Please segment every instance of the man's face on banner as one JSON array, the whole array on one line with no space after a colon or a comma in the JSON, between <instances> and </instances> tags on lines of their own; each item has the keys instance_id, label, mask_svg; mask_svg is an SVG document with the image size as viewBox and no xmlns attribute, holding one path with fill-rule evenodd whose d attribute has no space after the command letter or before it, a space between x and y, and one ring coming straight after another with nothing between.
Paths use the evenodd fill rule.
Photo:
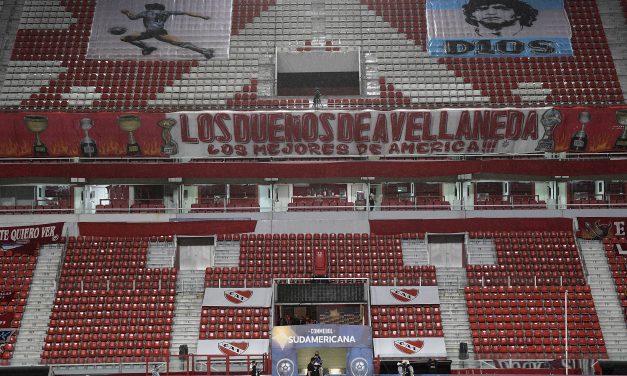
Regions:
<instances>
[{"instance_id":1,"label":"man's face on banner","mask_svg":"<svg viewBox=\"0 0 627 376\"><path fill-rule=\"evenodd\" d=\"M472 14L473 18L478 22L489 28L496 28L501 27L504 25L511 25L516 23L519 18L516 14L513 8L501 3L494 3L492 4L479 6Z\"/></svg>"}]
</instances>

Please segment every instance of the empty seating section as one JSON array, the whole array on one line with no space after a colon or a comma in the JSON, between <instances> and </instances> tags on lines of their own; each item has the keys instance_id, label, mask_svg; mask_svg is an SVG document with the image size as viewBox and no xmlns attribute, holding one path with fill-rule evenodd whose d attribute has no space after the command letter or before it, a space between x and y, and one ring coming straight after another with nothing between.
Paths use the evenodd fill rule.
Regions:
<instances>
[{"instance_id":1,"label":"empty seating section","mask_svg":"<svg viewBox=\"0 0 627 376\"><path fill-rule=\"evenodd\" d=\"M49 203L43 203L36 202L29 205L0 205L0 214L66 214L72 212L72 207L70 203L64 200L57 201L52 201Z\"/></svg>"},{"instance_id":2,"label":"empty seating section","mask_svg":"<svg viewBox=\"0 0 627 376\"><path fill-rule=\"evenodd\" d=\"M292 202L288 204L288 211L351 211L355 208L353 202L348 202L345 198L333 197L295 197L292 198Z\"/></svg>"},{"instance_id":3,"label":"empty seating section","mask_svg":"<svg viewBox=\"0 0 627 376\"><path fill-rule=\"evenodd\" d=\"M203 307L201 313L199 336L200 340L211 339L265 339L269 338L270 328L270 309L258 307L237 308L229 307Z\"/></svg>"},{"instance_id":4,"label":"empty seating section","mask_svg":"<svg viewBox=\"0 0 627 376\"><path fill-rule=\"evenodd\" d=\"M474 204L474 208L478 210L500 210L523 209L546 209L546 201L540 200L533 196L512 196L508 197L498 196L486 196L484 197L477 197Z\"/></svg>"},{"instance_id":5,"label":"empty seating section","mask_svg":"<svg viewBox=\"0 0 627 376\"><path fill-rule=\"evenodd\" d=\"M252 23L255 17L259 17L262 12L268 11L269 6L276 4L276 0L255 0L251 1L247 0L234 0L233 5L232 19L231 32L233 36L239 34L240 30L244 29L246 25Z\"/></svg>"},{"instance_id":6,"label":"empty seating section","mask_svg":"<svg viewBox=\"0 0 627 376\"><path fill-rule=\"evenodd\" d=\"M44 0L26 0L0 97L0 107L8 109L106 111L125 109L154 110L194 109L222 106L233 108L306 108L310 106L309 98L277 98L267 82L257 82L261 56L273 54L275 46L306 50L306 42L312 40L311 4L305 1L282 2L277 5L276 0L233 1L230 60L201 61L193 60L178 61L86 59L96 1L90 0L57 3ZM329 10L325 16L328 33L321 47L332 51L345 45L360 45L365 54L374 54L379 76L369 78L375 87L366 98L328 98L329 108L360 107L386 108L439 105L475 105L480 102L501 105L576 104L621 104L624 99L596 5L593 0L567 1L566 6L572 26L574 56L557 58L530 57L518 58L429 58L425 50L427 32L424 0L363 0L348 4L325 0Z\"/></svg>"},{"instance_id":7,"label":"empty seating section","mask_svg":"<svg viewBox=\"0 0 627 376\"><path fill-rule=\"evenodd\" d=\"M131 205L131 212L136 213L165 213L165 206L162 200L143 200L145 201L135 203Z\"/></svg>"},{"instance_id":8,"label":"empty seating section","mask_svg":"<svg viewBox=\"0 0 627 376\"><path fill-rule=\"evenodd\" d=\"M572 233L561 231L527 231L523 232L513 231L498 231L490 233L495 242L496 250L497 264L491 265L467 265L468 285L473 286L502 286L506 285L521 286L537 285L548 286L564 286L586 285L581 263Z\"/></svg>"},{"instance_id":9,"label":"empty seating section","mask_svg":"<svg viewBox=\"0 0 627 376\"><path fill-rule=\"evenodd\" d=\"M324 252L327 261L326 276L332 278L369 278L372 285L437 285L435 267L431 265L403 265L403 259L400 238L395 236L379 236L367 234L247 234L221 235L217 241L240 241L240 258L239 267L210 267L205 270L205 287L270 287L272 278L311 278L314 274L314 252Z\"/></svg>"},{"instance_id":10,"label":"empty seating section","mask_svg":"<svg viewBox=\"0 0 627 376\"><path fill-rule=\"evenodd\" d=\"M408 39L414 41L417 46L425 47L427 38L426 13L425 15L426 3L424 0L405 0L394 2L390 2L383 0L361 0L361 3L367 6L369 10L373 11L378 15L383 17L392 27L396 29Z\"/></svg>"},{"instance_id":11,"label":"empty seating section","mask_svg":"<svg viewBox=\"0 0 627 376\"><path fill-rule=\"evenodd\" d=\"M607 354L589 286L564 287L552 286L516 286L512 287L498 286L483 287L477 286L467 286L465 292L470 324L475 352L479 359L515 358L522 359L554 359L563 357L565 350L566 325L565 320L566 311L564 302L566 289L568 291L568 350L570 358L607 358Z\"/></svg>"},{"instance_id":12,"label":"empty seating section","mask_svg":"<svg viewBox=\"0 0 627 376\"><path fill-rule=\"evenodd\" d=\"M442 327L440 308L438 305L409 305L407 306L371 306L371 318L373 334L374 338L393 337L441 337L444 335Z\"/></svg>"},{"instance_id":13,"label":"empty seating section","mask_svg":"<svg viewBox=\"0 0 627 376\"><path fill-rule=\"evenodd\" d=\"M568 206L571 208L599 209L605 209L608 207L608 203L605 199L601 199L593 197L578 197L570 202Z\"/></svg>"},{"instance_id":14,"label":"empty seating section","mask_svg":"<svg viewBox=\"0 0 627 376\"><path fill-rule=\"evenodd\" d=\"M259 212L260 208L259 203L257 198L232 198L228 200L226 211L239 212Z\"/></svg>"},{"instance_id":15,"label":"empty seating section","mask_svg":"<svg viewBox=\"0 0 627 376\"><path fill-rule=\"evenodd\" d=\"M623 237L607 237L603 239L604 248L608 261L610 270L615 282L616 288L626 321L627 321L627 238Z\"/></svg>"},{"instance_id":16,"label":"empty seating section","mask_svg":"<svg viewBox=\"0 0 627 376\"><path fill-rule=\"evenodd\" d=\"M627 207L627 199L624 194L610 194L612 195L608 195L608 203L610 208L622 208Z\"/></svg>"},{"instance_id":17,"label":"empty seating section","mask_svg":"<svg viewBox=\"0 0 627 376\"><path fill-rule=\"evenodd\" d=\"M420 197L408 198L384 197L381 202L381 210L383 211L428 210L450 210L450 203L441 197Z\"/></svg>"},{"instance_id":18,"label":"empty seating section","mask_svg":"<svg viewBox=\"0 0 627 376\"><path fill-rule=\"evenodd\" d=\"M7 250L0 253L0 318L2 321L6 320L6 328L11 328L17 331L8 338L7 342L0 350L0 365L8 365L9 359L13 357L14 346L18 335L25 306L29 295L30 287L34 271L37 264L37 260L38 250L33 255L23 254Z\"/></svg>"},{"instance_id":19,"label":"empty seating section","mask_svg":"<svg viewBox=\"0 0 627 376\"><path fill-rule=\"evenodd\" d=\"M191 205L191 212L202 213L220 212L224 212L226 209L225 198L213 198L209 199L203 199L198 202Z\"/></svg>"},{"instance_id":20,"label":"empty seating section","mask_svg":"<svg viewBox=\"0 0 627 376\"><path fill-rule=\"evenodd\" d=\"M148 244L148 238L130 238L72 237L69 241L59 281L59 286L50 317L50 321L41 358L44 363L89 363L131 361L144 361L145 357L159 358L169 354L174 309L177 272L175 268L145 268Z\"/></svg>"},{"instance_id":21,"label":"empty seating section","mask_svg":"<svg viewBox=\"0 0 627 376\"><path fill-rule=\"evenodd\" d=\"M372 285L399 285L403 286L422 285L437 285L434 265L404 265L400 237L394 236L382 236L362 234L338 234L335 238L329 236L329 239L321 239L320 246L328 250L329 264L329 276L343 278L369 278Z\"/></svg>"},{"instance_id":22,"label":"empty seating section","mask_svg":"<svg viewBox=\"0 0 627 376\"><path fill-rule=\"evenodd\" d=\"M129 199L130 191L129 186L125 185L111 185L107 187L108 199L101 199L100 201L96 206L96 213L106 212L107 213L128 213L130 206Z\"/></svg>"},{"instance_id":23,"label":"empty seating section","mask_svg":"<svg viewBox=\"0 0 627 376\"><path fill-rule=\"evenodd\" d=\"M574 237L570 231L484 231L470 233L470 237L493 239L495 243L497 263L493 265L467 265L468 285L465 289L465 293L475 352L478 359L516 358L521 359L551 359L560 358L564 352L566 331L565 317L568 313L568 351L571 358L607 358L607 353L590 289L586 282ZM565 309L565 296L568 290L568 307Z\"/></svg>"}]
</instances>

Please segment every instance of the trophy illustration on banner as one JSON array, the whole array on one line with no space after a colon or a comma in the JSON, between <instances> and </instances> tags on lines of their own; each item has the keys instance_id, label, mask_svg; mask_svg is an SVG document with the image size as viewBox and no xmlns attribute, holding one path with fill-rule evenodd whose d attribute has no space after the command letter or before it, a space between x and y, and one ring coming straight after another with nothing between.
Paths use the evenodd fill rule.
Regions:
<instances>
[{"instance_id":1,"label":"trophy illustration on banner","mask_svg":"<svg viewBox=\"0 0 627 376\"><path fill-rule=\"evenodd\" d=\"M121 130L129 133L129 137L127 145L127 155L131 156L141 154L141 150L139 145L134 137L134 133L141 125L140 117L137 115L128 114L124 115L120 115L118 118L118 125Z\"/></svg>"},{"instance_id":2,"label":"trophy illustration on banner","mask_svg":"<svg viewBox=\"0 0 627 376\"><path fill-rule=\"evenodd\" d=\"M97 157L98 153L96 142L90 137L88 132L93 126L93 121L88 118L84 118L80 120L80 126L84 133L84 136L80 143L81 156L86 157Z\"/></svg>"},{"instance_id":3,"label":"trophy illustration on banner","mask_svg":"<svg viewBox=\"0 0 627 376\"><path fill-rule=\"evenodd\" d=\"M591 116L588 111L582 111L579 115L579 121L581 124L580 130L575 133L571 140L570 145L570 151L585 151L586 147L587 147L588 137L585 131L586 124L590 123Z\"/></svg>"},{"instance_id":4,"label":"trophy illustration on banner","mask_svg":"<svg viewBox=\"0 0 627 376\"><path fill-rule=\"evenodd\" d=\"M561 114L558 110L554 109L549 109L543 113L541 119L541 123L544 129L544 134L542 138L538 142L538 144L535 150L538 151L550 152L554 149L554 145L553 134L555 129L561 122Z\"/></svg>"},{"instance_id":5,"label":"trophy illustration on banner","mask_svg":"<svg viewBox=\"0 0 627 376\"><path fill-rule=\"evenodd\" d=\"M623 130L621 135L616 141L614 147L617 149L627 149L627 109L621 109L616 112L616 117L617 123L621 126Z\"/></svg>"},{"instance_id":6,"label":"trophy illustration on banner","mask_svg":"<svg viewBox=\"0 0 627 376\"><path fill-rule=\"evenodd\" d=\"M176 142L172 139L171 129L176 125L177 121L173 119L167 118L159 121L157 124L162 130L161 136L163 143L161 146L161 152L168 155L174 155L178 153L178 146Z\"/></svg>"},{"instance_id":7,"label":"trophy illustration on banner","mask_svg":"<svg viewBox=\"0 0 627 376\"><path fill-rule=\"evenodd\" d=\"M33 148L34 156L48 156L48 151L46 145L42 142L40 138L40 134L46 129L48 125L48 121L47 117L38 115L28 115L24 117L25 127L30 131L35 134L35 142Z\"/></svg>"}]
</instances>

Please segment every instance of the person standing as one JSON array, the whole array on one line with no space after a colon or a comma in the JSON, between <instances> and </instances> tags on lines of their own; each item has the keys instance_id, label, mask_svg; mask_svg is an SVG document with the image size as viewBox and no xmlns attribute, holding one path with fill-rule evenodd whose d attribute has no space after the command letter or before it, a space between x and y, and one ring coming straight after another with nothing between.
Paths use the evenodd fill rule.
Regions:
<instances>
[{"instance_id":1,"label":"person standing","mask_svg":"<svg viewBox=\"0 0 627 376\"><path fill-rule=\"evenodd\" d=\"M321 94L319 88L316 88L314 93L313 104L314 109L320 109L321 107Z\"/></svg>"},{"instance_id":2,"label":"person standing","mask_svg":"<svg viewBox=\"0 0 627 376\"><path fill-rule=\"evenodd\" d=\"M151 376L160 376L159 370L160 366L156 364L153 367L152 371L151 369Z\"/></svg>"},{"instance_id":3,"label":"person standing","mask_svg":"<svg viewBox=\"0 0 627 376\"><path fill-rule=\"evenodd\" d=\"M398 375L401 376L414 376L414 372L413 368L407 359L397 363L398 371Z\"/></svg>"},{"instance_id":4,"label":"person standing","mask_svg":"<svg viewBox=\"0 0 627 376\"><path fill-rule=\"evenodd\" d=\"M250 370L250 375L253 376L258 376L261 374L261 370L256 360L252 360Z\"/></svg>"}]
</instances>

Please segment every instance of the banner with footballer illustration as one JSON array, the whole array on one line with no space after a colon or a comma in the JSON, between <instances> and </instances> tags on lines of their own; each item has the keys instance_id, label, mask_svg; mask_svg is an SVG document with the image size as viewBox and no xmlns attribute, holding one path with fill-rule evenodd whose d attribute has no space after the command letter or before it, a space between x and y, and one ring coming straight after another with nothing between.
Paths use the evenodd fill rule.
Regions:
<instances>
[{"instance_id":1,"label":"banner with footballer illustration","mask_svg":"<svg viewBox=\"0 0 627 376\"><path fill-rule=\"evenodd\" d=\"M438 290L437 286L370 286L370 299L372 305L440 305Z\"/></svg>"},{"instance_id":2,"label":"banner with footballer illustration","mask_svg":"<svg viewBox=\"0 0 627 376\"><path fill-rule=\"evenodd\" d=\"M627 106L611 107L470 108L379 111L375 110L273 111L222 111L155 113L0 113L0 157L69 157L98 158L102 157L227 158L302 158L375 156L388 157L443 155L508 155L553 152L572 152L591 153L627 150Z\"/></svg>"},{"instance_id":3,"label":"banner with footballer illustration","mask_svg":"<svg viewBox=\"0 0 627 376\"><path fill-rule=\"evenodd\" d=\"M214 58L228 58L231 28L232 0L161 0L157 2L149 0L97 0L95 8L87 54L87 58L104 60L123 59L137 59L160 60L185 59L206 60Z\"/></svg>"},{"instance_id":4,"label":"banner with footballer illustration","mask_svg":"<svg viewBox=\"0 0 627 376\"><path fill-rule=\"evenodd\" d=\"M348 376L373 376L372 332L370 327L359 325L341 325L321 324L319 325L275 326L272 330L272 376L297 376L301 374L300 370L305 370L316 352L320 355L322 363L314 362L324 369L339 369L341 374Z\"/></svg>"},{"instance_id":5,"label":"banner with footballer illustration","mask_svg":"<svg viewBox=\"0 0 627 376\"><path fill-rule=\"evenodd\" d=\"M534 57L573 56L573 51L571 40L571 26L562 0L504 0L496 1L474 0L428 0L426 4L426 13L428 32L427 48L431 56L449 57Z\"/></svg>"},{"instance_id":6,"label":"banner with footballer illustration","mask_svg":"<svg viewBox=\"0 0 627 376\"><path fill-rule=\"evenodd\" d=\"M270 307L271 303L273 288L206 288L202 303L203 307Z\"/></svg>"}]
</instances>

